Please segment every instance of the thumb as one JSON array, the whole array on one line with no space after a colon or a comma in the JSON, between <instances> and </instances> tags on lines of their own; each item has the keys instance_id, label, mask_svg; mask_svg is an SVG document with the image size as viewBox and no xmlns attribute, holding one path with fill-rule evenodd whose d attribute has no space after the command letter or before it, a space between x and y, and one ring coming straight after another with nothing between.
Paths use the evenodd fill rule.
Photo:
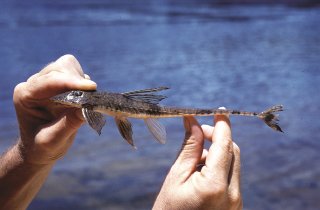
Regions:
<instances>
[{"instance_id":1,"label":"thumb","mask_svg":"<svg viewBox=\"0 0 320 210\"><path fill-rule=\"evenodd\" d=\"M176 161L174 165L181 174L185 174L188 176L192 174L196 169L197 164L200 162L203 150L204 139L202 130L200 126L194 117L188 116L190 117L184 117L184 126L186 131L185 134L185 138L180 152Z\"/></svg>"}]
</instances>

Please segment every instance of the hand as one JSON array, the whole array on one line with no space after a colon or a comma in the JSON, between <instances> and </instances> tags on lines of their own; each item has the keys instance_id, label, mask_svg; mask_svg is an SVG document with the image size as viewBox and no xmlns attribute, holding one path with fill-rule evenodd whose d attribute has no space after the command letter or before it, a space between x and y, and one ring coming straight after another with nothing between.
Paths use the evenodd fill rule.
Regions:
<instances>
[{"instance_id":1,"label":"hand","mask_svg":"<svg viewBox=\"0 0 320 210\"><path fill-rule=\"evenodd\" d=\"M53 163L58 159L64 155L72 143L78 129L84 121L82 117L79 109L62 107L50 102L49 98L60 93L73 89L92 90L96 90L96 84L89 79L85 79L82 69L76 58L71 55L64 55L56 61L50 64L38 73L32 76L25 82L18 84L15 89L13 98L19 125L21 138L18 144L23 157L28 162L34 164L48 164Z\"/></svg>"},{"instance_id":2,"label":"hand","mask_svg":"<svg viewBox=\"0 0 320 210\"><path fill-rule=\"evenodd\" d=\"M186 131L185 139L181 151L174 164L171 168L165 180L161 190L154 204L154 209L182 209L186 210L191 209L231 210L237 210L242 209L242 202L240 188L240 151L238 146L232 142L230 122L227 116L218 114L215 118L215 128L205 125L201 128L194 117L184 117L184 124ZM209 151L203 148L204 144L204 138L212 141ZM199 168L199 164L203 164L203 168Z\"/></svg>"}]
</instances>

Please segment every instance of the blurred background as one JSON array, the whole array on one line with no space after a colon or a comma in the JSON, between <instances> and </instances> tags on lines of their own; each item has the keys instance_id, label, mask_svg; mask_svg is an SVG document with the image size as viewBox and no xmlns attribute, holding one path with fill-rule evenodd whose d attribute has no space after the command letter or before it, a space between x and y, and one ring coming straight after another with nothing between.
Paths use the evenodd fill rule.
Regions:
<instances>
[{"instance_id":1,"label":"blurred background","mask_svg":"<svg viewBox=\"0 0 320 210\"><path fill-rule=\"evenodd\" d=\"M37 1L0 0L0 58L2 78L0 84L0 149L3 153L10 145L14 144L19 135L12 100L13 88L50 62L67 53L75 55L85 71L97 83L99 89L119 92L161 86L172 87L164 93L169 97L162 104L176 106L207 108L224 106L228 108L259 112L274 104L283 104L286 111L281 113L280 120L284 133L274 132L258 119L243 117L231 117L234 141L240 146L242 154L242 188L245 210L270 209L313 210L319 208L320 182L319 152L320 146L319 99L320 67L320 12L319 1L305 0L269 1L265 0L191 1L148 0L126 1L99 0ZM168 139L166 145L158 145L141 121L133 119L134 139L139 150L134 150L120 137L112 118L108 118L107 124L100 137L86 125L81 128L74 144L67 156L58 162L42 189L29 208L33 210L76 209L150 209L163 181L181 146L184 133L181 119L169 119L161 120L167 127ZM212 124L212 117L197 118L201 123Z\"/></svg>"}]
</instances>

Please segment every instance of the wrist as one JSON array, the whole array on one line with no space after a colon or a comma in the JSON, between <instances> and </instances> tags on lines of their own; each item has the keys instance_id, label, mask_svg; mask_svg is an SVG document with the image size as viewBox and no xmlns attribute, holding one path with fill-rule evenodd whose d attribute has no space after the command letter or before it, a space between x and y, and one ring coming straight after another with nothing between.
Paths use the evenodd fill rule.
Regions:
<instances>
[{"instance_id":1,"label":"wrist","mask_svg":"<svg viewBox=\"0 0 320 210\"><path fill-rule=\"evenodd\" d=\"M37 153L40 152L30 146L25 144L24 143L21 139L20 137L16 145L12 148L12 152L13 152L17 160L19 160L19 162L20 164L28 166L31 169L33 169L50 168L54 165L56 161L55 160L49 161L43 161L41 157L36 158L38 157Z\"/></svg>"},{"instance_id":2,"label":"wrist","mask_svg":"<svg viewBox=\"0 0 320 210\"><path fill-rule=\"evenodd\" d=\"M47 164L34 164L29 162L24 156L18 142L10 149L4 154L0 158L0 187L1 191L0 202L1 209L26 209L29 204L38 191L48 175L53 165Z\"/></svg>"}]
</instances>

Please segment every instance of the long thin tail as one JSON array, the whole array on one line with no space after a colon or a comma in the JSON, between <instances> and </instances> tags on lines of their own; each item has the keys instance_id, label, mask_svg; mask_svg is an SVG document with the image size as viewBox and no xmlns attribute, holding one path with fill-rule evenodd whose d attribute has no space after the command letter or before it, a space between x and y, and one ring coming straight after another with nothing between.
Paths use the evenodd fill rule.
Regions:
<instances>
[{"instance_id":1,"label":"long thin tail","mask_svg":"<svg viewBox=\"0 0 320 210\"><path fill-rule=\"evenodd\" d=\"M275 114L273 113L283 111L283 106L281 105L276 105L264 111L259 114L258 113L258 117L264 121L268 126L277 131L283 132L279 125L278 124L278 118L279 114Z\"/></svg>"}]
</instances>

